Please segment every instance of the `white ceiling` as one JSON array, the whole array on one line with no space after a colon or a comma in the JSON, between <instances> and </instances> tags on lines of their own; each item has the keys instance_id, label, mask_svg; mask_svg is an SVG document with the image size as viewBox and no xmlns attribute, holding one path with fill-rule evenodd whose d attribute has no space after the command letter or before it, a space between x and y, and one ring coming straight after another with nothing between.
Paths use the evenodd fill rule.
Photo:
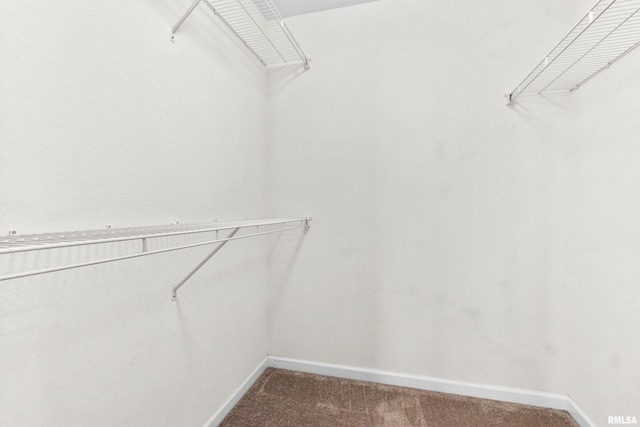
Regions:
<instances>
[{"instance_id":1,"label":"white ceiling","mask_svg":"<svg viewBox=\"0 0 640 427\"><path fill-rule=\"evenodd\" d=\"M278 10L283 17L298 15L326 10L354 5L378 0L272 0Z\"/></svg>"}]
</instances>

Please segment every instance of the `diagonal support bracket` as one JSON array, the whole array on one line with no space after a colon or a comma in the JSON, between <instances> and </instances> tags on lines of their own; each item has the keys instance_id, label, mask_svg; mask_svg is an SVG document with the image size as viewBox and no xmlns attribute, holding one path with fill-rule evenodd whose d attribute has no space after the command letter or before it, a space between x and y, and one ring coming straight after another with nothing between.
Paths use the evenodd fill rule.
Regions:
<instances>
[{"instance_id":1,"label":"diagonal support bracket","mask_svg":"<svg viewBox=\"0 0 640 427\"><path fill-rule=\"evenodd\" d=\"M171 37L171 41L174 42L174 35L177 30L182 24L189 16L202 0L195 0L189 8L172 28Z\"/></svg>"},{"instance_id":2,"label":"diagonal support bracket","mask_svg":"<svg viewBox=\"0 0 640 427\"><path fill-rule=\"evenodd\" d=\"M235 228L222 242L218 244L215 249L200 262L179 284L174 287L172 293L172 299L174 302L177 298L177 292L180 287L186 282L206 263L238 232L240 228Z\"/></svg>"}]
</instances>

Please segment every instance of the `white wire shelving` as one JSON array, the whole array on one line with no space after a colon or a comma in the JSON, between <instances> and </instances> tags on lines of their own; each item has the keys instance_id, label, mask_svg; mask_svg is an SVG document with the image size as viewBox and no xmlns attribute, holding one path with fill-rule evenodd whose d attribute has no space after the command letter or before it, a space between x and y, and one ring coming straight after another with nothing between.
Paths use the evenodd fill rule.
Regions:
<instances>
[{"instance_id":1,"label":"white wire shelving","mask_svg":"<svg viewBox=\"0 0 640 427\"><path fill-rule=\"evenodd\" d=\"M569 32L507 97L507 102L511 103L520 97L573 92L618 61L640 45L640 0L599 0Z\"/></svg>"},{"instance_id":2,"label":"white wire shelving","mask_svg":"<svg viewBox=\"0 0 640 427\"><path fill-rule=\"evenodd\" d=\"M39 269L17 272L0 276L0 281L4 281L89 266L197 247L213 245L217 246L172 290L172 299L176 299L178 289L229 241L242 239L310 227L311 217L293 219L266 219L193 224L109 229L24 235L11 235L0 238L0 256L29 252L61 249L91 245L102 245L115 243L139 241L136 252L117 256L104 256L89 260L75 263L67 263ZM187 242L178 238L190 236L194 241Z\"/></svg>"},{"instance_id":3,"label":"white wire shelving","mask_svg":"<svg viewBox=\"0 0 640 427\"><path fill-rule=\"evenodd\" d=\"M187 11L173 27L171 39L174 40L174 34L187 18L199 4L203 3L210 8L213 12L245 45L258 59L267 68L296 64L303 64L308 70L310 60L305 54L287 27L284 21L271 0L195 0Z\"/></svg>"}]
</instances>

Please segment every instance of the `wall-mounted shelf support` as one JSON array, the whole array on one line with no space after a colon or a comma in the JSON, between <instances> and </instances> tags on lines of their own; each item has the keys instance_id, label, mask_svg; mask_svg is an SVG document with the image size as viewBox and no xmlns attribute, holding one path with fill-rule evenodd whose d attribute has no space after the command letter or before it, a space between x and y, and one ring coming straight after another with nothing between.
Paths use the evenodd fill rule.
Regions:
<instances>
[{"instance_id":1,"label":"wall-mounted shelf support","mask_svg":"<svg viewBox=\"0 0 640 427\"><path fill-rule=\"evenodd\" d=\"M175 33L182 24L188 17L198 5L202 0L195 0L191 6L190 7L179 20L172 28L171 36L171 40L174 41L174 35Z\"/></svg>"},{"instance_id":2,"label":"wall-mounted shelf support","mask_svg":"<svg viewBox=\"0 0 640 427\"><path fill-rule=\"evenodd\" d=\"M268 219L181 225L177 223L169 226L162 226L127 228L112 228L99 230L23 235L9 235L0 239L0 256L27 252L53 250L92 245L101 245L133 241L140 241L139 252L113 257L104 257L87 261L7 274L0 276L0 281L5 281L123 260L180 250L216 244L216 248L176 286L172 289L172 299L176 298L177 290L229 241L236 240L310 227L311 217L295 219ZM185 243L171 237L193 237L194 243ZM242 230L250 230L254 228L257 230L246 234L236 235ZM230 231L225 238L219 238L219 232Z\"/></svg>"},{"instance_id":3,"label":"wall-mounted shelf support","mask_svg":"<svg viewBox=\"0 0 640 427\"><path fill-rule=\"evenodd\" d=\"M184 14L172 28L171 41L175 43L175 33L200 3L204 3L243 43L258 59L266 67L275 67L294 64L304 64L305 70L309 68L310 59L306 57L300 46L291 33L271 0L195 0Z\"/></svg>"},{"instance_id":4,"label":"wall-mounted shelf support","mask_svg":"<svg viewBox=\"0 0 640 427\"><path fill-rule=\"evenodd\" d=\"M177 297L177 292L180 287L188 280L203 266L208 262L210 258L214 256L241 228L235 228L222 242L217 245L215 249L200 262L180 283L173 288L172 293L172 300L176 301Z\"/></svg>"},{"instance_id":5,"label":"wall-mounted shelf support","mask_svg":"<svg viewBox=\"0 0 640 427\"><path fill-rule=\"evenodd\" d=\"M520 97L573 92L631 52L640 45L640 0L599 0L554 48L538 64L513 91L506 96L508 105Z\"/></svg>"}]
</instances>

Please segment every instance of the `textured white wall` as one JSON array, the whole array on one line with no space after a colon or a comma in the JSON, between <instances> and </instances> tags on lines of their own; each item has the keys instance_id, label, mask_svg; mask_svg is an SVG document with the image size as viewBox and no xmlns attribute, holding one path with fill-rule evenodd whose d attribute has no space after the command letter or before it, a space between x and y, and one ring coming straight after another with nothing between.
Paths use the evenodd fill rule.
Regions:
<instances>
[{"instance_id":1,"label":"textured white wall","mask_svg":"<svg viewBox=\"0 0 640 427\"><path fill-rule=\"evenodd\" d=\"M596 126L607 117L617 118L618 104L593 108L576 119L578 137L574 138L572 104L581 98L540 99L505 107L501 99L589 8L566 2L534 2L520 1L440 3L404 0L379 2L290 19L289 25L312 55L312 70L292 79L274 72L271 76L268 112L270 203L275 212L308 209L316 218L300 252L292 240L288 254L297 253L296 264L272 262L272 317L270 344L272 354L569 394L602 425L608 415L631 415L632 402L637 402L637 346L630 331L638 322L632 283L637 275L634 244L636 209L633 128L634 107L627 110L607 128L612 136L605 144ZM591 166L607 159L607 167L597 172ZM625 105L631 106L638 94L625 96ZM609 277L613 275L615 292L610 291Z\"/></svg>"},{"instance_id":2,"label":"textured white wall","mask_svg":"<svg viewBox=\"0 0 640 427\"><path fill-rule=\"evenodd\" d=\"M555 37L562 35L566 4L518 2L436 4L417 1L381 2L290 19L289 24L312 53L313 69L291 80L275 71L270 77L269 120L270 204L274 211L308 209L316 218L292 273L283 274L273 265L274 278L272 344L274 354L544 390L563 391L567 385L564 269L569 139L571 135L564 107L544 104L507 109L501 95L510 90ZM548 20L548 33L538 39L522 36L536 33L539 20Z\"/></svg>"},{"instance_id":3,"label":"textured white wall","mask_svg":"<svg viewBox=\"0 0 640 427\"><path fill-rule=\"evenodd\" d=\"M508 91L592 4L588 2L513 2L437 4L415 1L377 3L293 19L289 23L313 54L313 70L292 80L273 72L270 82L269 117L270 202L273 210L309 209L317 218L301 252L292 240L287 254L298 253L296 265L278 260L271 264L273 316L269 346L276 354L570 394L600 426L612 415L638 416L638 309L638 175L637 114L639 54L633 54L570 97L521 101L512 108L501 106L498 94Z\"/></svg>"},{"instance_id":4,"label":"textured white wall","mask_svg":"<svg viewBox=\"0 0 640 427\"><path fill-rule=\"evenodd\" d=\"M570 394L592 414L598 425L608 425L608 416L640 416L640 343L638 339L638 326L640 322L640 194L637 187L640 182L640 147L638 143L640 105L638 101L640 94L640 52L635 51L577 91L574 98L575 124L575 136L572 146L572 179L571 274L569 307L571 336Z\"/></svg>"},{"instance_id":5,"label":"textured white wall","mask_svg":"<svg viewBox=\"0 0 640 427\"><path fill-rule=\"evenodd\" d=\"M64 0L54 2L2 1L0 11L0 230L16 229L20 233L163 224L266 216L265 149L265 71L205 6L199 7L177 33L175 45L169 41L171 27L191 4L191 0L83 2ZM209 251L205 248L0 283L0 426L179 426L202 425L266 355L267 240L256 239L229 244L181 289L178 302L171 302L171 290ZM58 254L0 259L1 270L9 266L37 267L49 262L89 255L90 248ZM126 248L117 246L110 254L117 255Z\"/></svg>"},{"instance_id":6,"label":"textured white wall","mask_svg":"<svg viewBox=\"0 0 640 427\"><path fill-rule=\"evenodd\" d=\"M2 5L2 27L2 161L3 203L0 229L14 228L23 233L82 227L133 225L210 219L213 212L222 217L262 215L264 181L264 71L204 5L179 29L175 45L169 42L170 29L191 2L144 2L133 5L123 1L104 6L66 2L45 5L37 2L9 2ZM246 193L262 195L260 199L246 197Z\"/></svg>"}]
</instances>

